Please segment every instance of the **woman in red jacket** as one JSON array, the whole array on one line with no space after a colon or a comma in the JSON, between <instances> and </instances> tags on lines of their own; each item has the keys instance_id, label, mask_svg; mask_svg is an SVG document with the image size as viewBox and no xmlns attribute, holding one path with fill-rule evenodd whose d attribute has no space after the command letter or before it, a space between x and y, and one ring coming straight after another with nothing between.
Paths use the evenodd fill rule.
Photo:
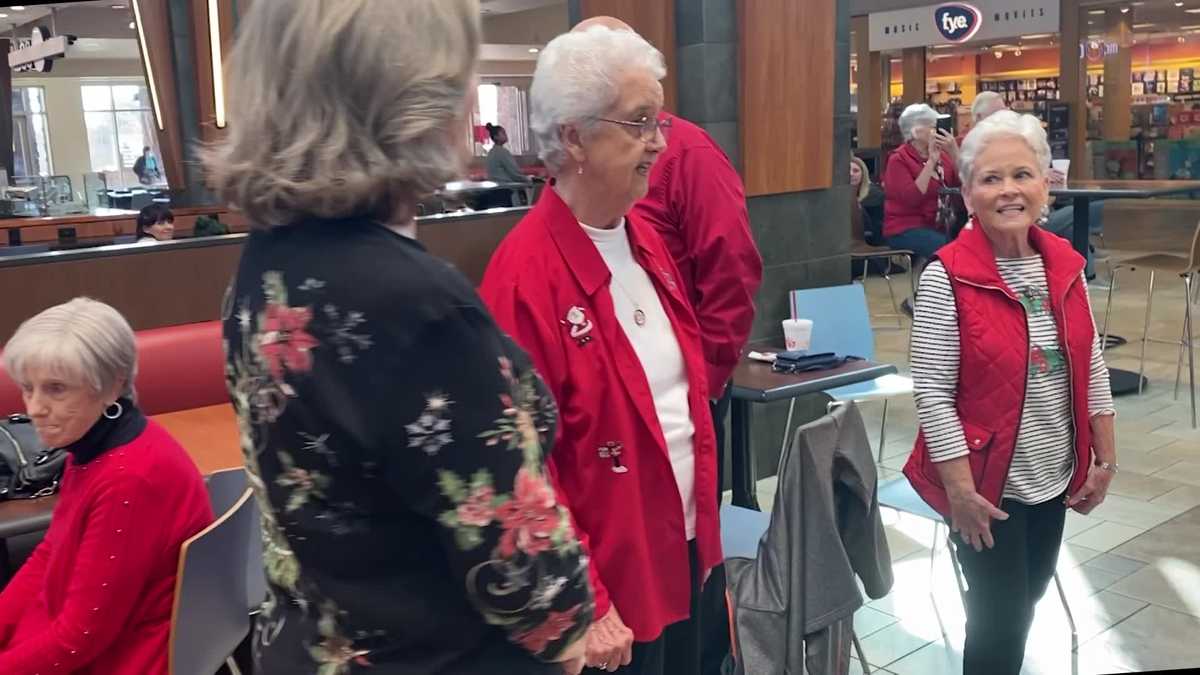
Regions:
<instances>
[{"instance_id":1,"label":"woman in red jacket","mask_svg":"<svg viewBox=\"0 0 1200 675\"><path fill-rule=\"evenodd\" d=\"M960 182L954 165L958 155L958 148L951 134L936 128L937 120L945 117L926 104L915 104L907 107L899 117L899 127L906 141L889 156L883 181L885 196L883 235L891 248L912 250L921 261L927 259L948 241L947 232L937 224L940 201L939 191L943 187L959 187Z\"/></svg>"},{"instance_id":2,"label":"woman in red jacket","mask_svg":"<svg viewBox=\"0 0 1200 675\"><path fill-rule=\"evenodd\" d=\"M480 291L500 324L530 353L558 403L561 419L549 469L589 554L597 621L588 632L586 662L593 669L652 675L700 672L697 609L701 582L721 558L717 519L715 451L700 333L683 285L667 248L652 226L627 214L647 192L649 171L665 147L661 79L666 74L662 55L634 32L598 26L556 37L541 53L531 90L533 127L555 183L494 253Z\"/></svg>"},{"instance_id":3,"label":"woman in red jacket","mask_svg":"<svg viewBox=\"0 0 1200 675\"><path fill-rule=\"evenodd\" d=\"M168 673L168 645L180 545L214 520L202 476L185 450L162 428L142 415L134 403L132 386L137 362L134 334L125 319L110 306L83 297L46 310L23 323L4 348L4 368L21 388L28 415L45 447L66 449L69 454L51 524L45 538L0 595L0 674L157 675Z\"/></svg>"}]
</instances>

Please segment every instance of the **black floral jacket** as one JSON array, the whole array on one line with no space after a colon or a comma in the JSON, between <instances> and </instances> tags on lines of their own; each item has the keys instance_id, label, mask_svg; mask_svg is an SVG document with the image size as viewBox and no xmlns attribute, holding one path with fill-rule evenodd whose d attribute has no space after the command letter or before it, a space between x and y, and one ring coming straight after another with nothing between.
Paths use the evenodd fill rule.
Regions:
<instances>
[{"instance_id":1,"label":"black floral jacket","mask_svg":"<svg viewBox=\"0 0 1200 675\"><path fill-rule=\"evenodd\" d=\"M238 417L247 467L263 513L263 534L269 593L255 633L255 653L265 673L422 673L557 673L558 667L548 662L585 631L594 610L586 562L566 511L558 505L544 466L543 448L553 441L556 407L523 352L498 330L467 280L414 241L367 221L313 222L251 234L223 310L228 384Z\"/></svg>"}]
</instances>

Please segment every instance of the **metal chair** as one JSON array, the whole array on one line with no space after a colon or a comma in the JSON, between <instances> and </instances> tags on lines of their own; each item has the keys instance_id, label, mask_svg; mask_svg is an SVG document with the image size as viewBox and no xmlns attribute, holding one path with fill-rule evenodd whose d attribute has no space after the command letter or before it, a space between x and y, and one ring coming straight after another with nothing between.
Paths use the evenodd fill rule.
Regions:
<instances>
[{"instance_id":1,"label":"metal chair","mask_svg":"<svg viewBox=\"0 0 1200 675\"><path fill-rule=\"evenodd\" d=\"M919 496L906 478L902 476L880 484L878 491L878 498L880 506L928 520L934 523L934 535L930 553L930 599L943 634L946 634L934 592L935 562L942 528L946 528L945 541L950 557L958 589L965 609L966 601L966 588L962 571L954 551L954 545L950 537L950 531L942 517ZM1054 572L1053 579L1071 631L1071 647L1073 656L1077 651L1079 645L1076 624L1057 571Z\"/></svg>"},{"instance_id":2,"label":"metal chair","mask_svg":"<svg viewBox=\"0 0 1200 675\"><path fill-rule=\"evenodd\" d=\"M850 256L853 270L858 263L862 264L861 283L865 288L869 274L871 262L881 260L885 266L881 275L886 282L892 307L892 313L877 316L896 319L896 329L904 329L903 315L897 302L891 278L891 264L896 259L905 259L910 275L910 298L915 298L916 278L913 262L914 254L911 250L895 249L885 246L874 246L866 242L862 216L852 218Z\"/></svg>"},{"instance_id":3,"label":"metal chair","mask_svg":"<svg viewBox=\"0 0 1200 675\"><path fill-rule=\"evenodd\" d=\"M248 479L244 468L238 467L216 471L204 477L209 494L213 514L222 514L228 511L241 497L248 487Z\"/></svg>"},{"instance_id":4,"label":"metal chair","mask_svg":"<svg viewBox=\"0 0 1200 675\"><path fill-rule=\"evenodd\" d=\"M1177 400L1181 378L1183 354L1187 350L1189 370L1189 386L1192 428L1197 428L1196 392L1192 321L1193 292L1197 276L1200 272L1200 222L1193 234L1188 257L1162 253L1146 255L1120 261L1112 269L1112 282L1109 288L1103 328L1103 344L1107 344L1109 319L1111 311L1112 293L1118 270L1125 268L1135 270L1140 267L1149 270L1149 279L1138 374L1138 394L1142 393L1146 346L1150 342L1179 345L1174 396ZM1176 341L1148 337L1151 317L1155 279L1157 272L1176 275L1183 280L1184 288L1184 313L1181 339Z\"/></svg>"},{"instance_id":5,"label":"metal chair","mask_svg":"<svg viewBox=\"0 0 1200 675\"><path fill-rule=\"evenodd\" d=\"M263 560L263 546L261 530L261 514L257 500L252 496L249 507L251 511L251 526L248 533L246 574L247 610L249 617L258 613L266 597L267 585ZM229 510L248 488L248 476L244 468L238 467L215 472L206 477L206 481L214 513L223 513Z\"/></svg>"},{"instance_id":6,"label":"metal chair","mask_svg":"<svg viewBox=\"0 0 1200 675\"><path fill-rule=\"evenodd\" d=\"M875 355L875 341L862 283L839 286L791 291L791 301L796 317L813 320L810 353L830 352L858 356L872 361ZM912 378L891 374L867 382L826 390L825 393L837 402L853 401L858 402L882 400L883 408L877 452L877 461L882 462L886 436L888 402L890 398L909 395L913 392ZM792 412L789 408L789 426Z\"/></svg>"},{"instance_id":7,"label":"metal chair","mask_svg":"<svg viewBox=\"0 0 1200 675\"><path fill-rule=\"evenodd\" d=\"M251 491L245 488L234 504L210 526L184 542L180 550L169 649L170 675L212 675L224 664L236 675L240 672L231 656L248 634L251 626L246 614L248 541L253 524Z\"/></svg>"}]
</instances>

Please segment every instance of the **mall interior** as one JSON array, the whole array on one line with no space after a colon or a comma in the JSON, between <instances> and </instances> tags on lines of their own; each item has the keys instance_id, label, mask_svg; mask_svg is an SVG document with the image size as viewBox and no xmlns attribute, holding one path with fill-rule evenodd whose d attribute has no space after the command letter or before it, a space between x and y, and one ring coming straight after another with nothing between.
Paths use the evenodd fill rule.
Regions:
<instances>
[{"instance_id":1,"label":"mall interior","mask_svg":"<svg viewBox=\"0 0 1200 675\"><path fill-rule=\"evenodd\" d=\"M0 286L0 606L0 674L545 674L1080 675L1200 669L1200 455L1193 317L1200 299L1200 0L84 0L0 6Z\"/></svg>"}]
</instances>

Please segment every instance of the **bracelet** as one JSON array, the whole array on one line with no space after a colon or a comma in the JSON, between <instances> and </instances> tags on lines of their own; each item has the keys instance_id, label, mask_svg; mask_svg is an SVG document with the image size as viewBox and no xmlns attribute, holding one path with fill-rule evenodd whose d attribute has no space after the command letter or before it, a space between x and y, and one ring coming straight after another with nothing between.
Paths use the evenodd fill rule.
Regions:
<instances>
[{"instance_id":1,"label":"bracelet","mask_svg":"<svg viewBox=\"0 0 1200 675\"><path fill-rule=\"evenodd\" d=\"M1095 464L1099 469L1115 474L1118 473L1119 466L1115 463L1096 461Z\"/></svg>"}]
</instances>

